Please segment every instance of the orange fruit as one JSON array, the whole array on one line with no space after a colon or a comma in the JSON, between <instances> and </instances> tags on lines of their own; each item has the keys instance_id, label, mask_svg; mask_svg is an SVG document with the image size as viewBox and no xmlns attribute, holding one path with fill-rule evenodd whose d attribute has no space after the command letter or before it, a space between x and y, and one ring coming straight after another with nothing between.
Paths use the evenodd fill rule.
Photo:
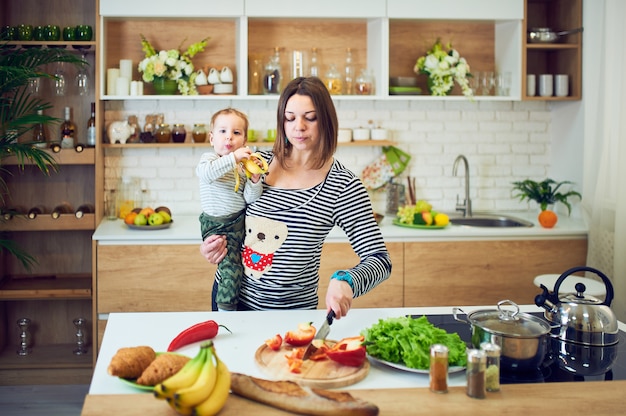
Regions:
<instances>
[{"instance_id":1,"label":"orange fruit","mask_svg":"<svg viewBox=\"0 0 626 416\"><path fill-rule=\"evenodd\" d=\"M135 212L130 211L132 212L128 213L124 218L124 222L127 224L132 225L134 224L135 217L139 214Z\"/></svg>"},{"instance_id":2,"label":"orange fruit","mask_svg":"<svg viewBox=\"0 0 626 416\"><path fill-rule=\"evenodd\" d=\"M542 227L547 228L553 228L555 224L556 224L558 219L557 214L550 210L542 210L538 217L538 221Z\"/></svg>"}]
</instances>

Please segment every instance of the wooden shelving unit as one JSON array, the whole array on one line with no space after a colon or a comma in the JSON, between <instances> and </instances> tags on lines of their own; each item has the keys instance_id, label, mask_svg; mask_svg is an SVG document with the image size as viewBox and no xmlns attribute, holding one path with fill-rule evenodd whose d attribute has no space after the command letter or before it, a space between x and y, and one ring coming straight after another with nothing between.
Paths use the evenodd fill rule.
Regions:
<instances>
[{"instance_id":1,"label":"wooden shelving unit","mask_svg":"<svg viewBox=\"0 0 626 416\"><path fill-rule=\"evenodd\" d=\"M5 207L31 207L42 205L50 209L63 202L68 202L75 208L86 203L94 204L96 211L78 218L72 213L63 214L55 220L48 212L30 220L24 213L0 222L2 238L12 241L37 260L32 269L26 269L15 257L0 252L0 385L89 383L95 359L94 349L91 344L94 339L93 308L92 235L103 213L103 154L100 146L103 115L98 101L99 57L97 53L99 29L97 15L100 0L54 0L43 2L36 0L6 0L0 6L0 24L14 26L21 24L42 25L55 24L61 27L88 24L93 27L94 40L86 42L77 41L67 42L10 41L8 45L23 48L36 46L62 48L78 55L84 50L90 78L90 95L80 96L72 83L78 69L66 64L65 71L68 87L65 96L54 96L50 79L41 79L40 100L53 104L45 115L63 119L63 107L70 107L72 120L76 126L77 143L84 143L91 102L96 102L97 144L95 148L74 149L46 150L58 164L46 175L30 162L11 157L2 159L3 178L7 185L7 193L3 194ZM15 354L19 344L17 320L25 317L31 319L32 353L25 356ZM76 330L72 321L78 317L86 318L85 336L88 349L88 354L75 355ZM47 135L55 138L58 134L58 124L50 124ZM53 64L41 69L53 74Z\"/></svg>"}]
</instances>

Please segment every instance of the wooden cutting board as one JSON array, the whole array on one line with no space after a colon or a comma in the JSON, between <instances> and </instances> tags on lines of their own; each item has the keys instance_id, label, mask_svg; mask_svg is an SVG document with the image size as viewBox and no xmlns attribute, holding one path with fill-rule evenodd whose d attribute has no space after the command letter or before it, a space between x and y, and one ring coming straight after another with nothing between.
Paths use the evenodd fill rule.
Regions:
<instances>
[{"instance_id":1,"label":"wooden cutting board","mask_svg":"<svg viewBox=\"0 0 626 416\"><path fill-rule=\"evenodd\" d=\"M289 369L288 360L284 357L291 353L294 348L284 344L279 351L274 351L264 344L257 349L255 356L255 360L261 370L273 379L288 380L296 381L305 386L323 388L335 388L342 387L354 384L366 377L369 371L370 365L367 358L360 367L345 366L328 359L320 361L305 360L301 368L301 373L292 373Z\"/></svg>"}]
</instances>

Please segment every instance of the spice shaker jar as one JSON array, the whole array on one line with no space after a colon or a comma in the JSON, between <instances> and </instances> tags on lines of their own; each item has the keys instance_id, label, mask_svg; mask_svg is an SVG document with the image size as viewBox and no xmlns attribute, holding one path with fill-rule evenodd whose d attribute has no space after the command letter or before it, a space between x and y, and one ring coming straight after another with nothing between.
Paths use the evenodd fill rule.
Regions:
<instances>
[{"instance_id":1,"label":"spice shaker jar","mask_svg":"<svg viewBox=\"0 0 626 416\"><path fill-rule=\"evenodd\" d=\"M430 348L429 386L431 391L437 393L446 393L448 390L448 360L449 350L445 345L439 344L433 344Z\"/></svg>"},{"instance_id":2,"label":"spice shaker jar","mask_svg":"<svg viewBox=\"0 0 626 416\"><path fill-rule=\"evenodd\" d=\"M486 380L486 391L491 392L496 392L500 390L500 362L501 348L495 344L486 342L480 344L481 349L486 352L486 368L485 372Z\"/></svg>"},{"instance_id":3,"label":"spice shaker jar","mask_svg":"<svg viewBox=\"0 0 626 416\"><path fill-rule=\"evenodd\" d=\"M480 399L484 399L486 395L486 389L485 385L486 381L485 375L486 363L486 355L485 351L474 349L469 349L467 352L467 365L466 369L467 393L469 397Z\"/></svg>"}]
</instances>

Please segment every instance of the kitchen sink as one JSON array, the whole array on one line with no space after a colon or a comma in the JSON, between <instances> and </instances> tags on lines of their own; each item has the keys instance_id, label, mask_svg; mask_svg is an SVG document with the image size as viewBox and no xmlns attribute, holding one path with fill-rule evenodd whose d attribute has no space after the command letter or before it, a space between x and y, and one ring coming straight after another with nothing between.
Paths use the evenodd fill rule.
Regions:
<instances>
[{"instance_id":1,"label":"kitchen sink","mask_svg":"<svg viewBox=\"0 0 626 416\"><path fill-rule=\"evenodd\" d=\"M476 215L469 217L454 217L450 218L450 223L454 225L460 225L478 227L487 227L491 228L496 227L532 227L534 223L514 217L494 215Z\"/></svg>"}]
</instances>

